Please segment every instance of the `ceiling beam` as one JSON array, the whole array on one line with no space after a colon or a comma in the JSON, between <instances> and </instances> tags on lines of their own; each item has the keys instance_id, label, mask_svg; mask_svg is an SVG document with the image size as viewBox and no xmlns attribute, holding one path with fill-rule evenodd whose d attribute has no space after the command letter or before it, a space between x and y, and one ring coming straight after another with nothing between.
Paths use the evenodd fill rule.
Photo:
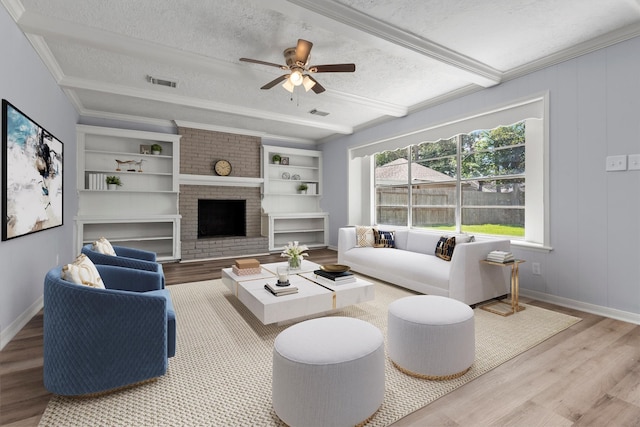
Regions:
<instances>
[{"instance_id":1,"label":"ceiling beam","mask_svg":"<svg viewBox=\"0 0 640 427\"><path fill-rule=\"evenodd\" d=\"M85 90L167 103L206 110L226 113L297 125L327 130L342 134L352 134L354 129L350 126L337 125L271 112L221 103L214 101L138 88L112 83L107 83L81 78L64 76L58 83L62 88L69 89Z\"/></svg>"},{"instance_id":2,"label":"ceiling beam","mask_svg":"<svg viewBox=\"0 0 640 427\"><path fill-rule=\"evenodd\" d=\"M300 144L315 145L315 141L308 139L292 137L289 137L281 135L270 134L265 132L246 129L241 129L223 126L199 123L180 120L174 120L175 124L179 127L190 128L235 134L254 136L265 139L278 140L284 142L291 142Z\"/></svg>"},{"instance_id":3,"label":"ceiling beam","mask_svg":"<svg viewBox=\"0 0 640 427\"><path fill-rule=\"evenodd\" d=\"M502 72L462 54L385 22L372 17L333 0L254 0L255 4L275 10L288 16L298 17L310 22L314 22L323 27L330 26L340 33L348 35L357 39L365 35L370 43L378 44L382 41L412 52L428 57L452 67L459 72L469 81L483 87L489 87L499 84L502 79Z\"/></svg>"}]
</instances>

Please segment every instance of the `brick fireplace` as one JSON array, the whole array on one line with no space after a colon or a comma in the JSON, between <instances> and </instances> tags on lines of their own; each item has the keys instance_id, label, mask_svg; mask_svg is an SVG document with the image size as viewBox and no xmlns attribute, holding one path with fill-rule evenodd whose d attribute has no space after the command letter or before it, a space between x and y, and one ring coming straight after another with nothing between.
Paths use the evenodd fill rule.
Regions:
<instances>
[{"instance_id":1,"label":"brick fireplace","mask_svg":"<svg viewBox=\"0 0 640 427\"><path fill-rule=\"evenodd\" d=\"M261 236L261 200L260 187L252 178L260 178L260 138L184 127L178 127L178 133L182 136L180 144L180 166L181 180L179 202L179 211L182 216L181 225L181 244L182 260L190 260L231 257L268 253L268 238ZM227 236L198 238L198 200L244 200L246 212L245 236ZM221 159L228 160L232 166L232 171L229 177L217 177L213 171L214 162ZM186 175L191 179L183 179ZM250 181L247 185L244 181Z\"/></svg>"}]
</instances>

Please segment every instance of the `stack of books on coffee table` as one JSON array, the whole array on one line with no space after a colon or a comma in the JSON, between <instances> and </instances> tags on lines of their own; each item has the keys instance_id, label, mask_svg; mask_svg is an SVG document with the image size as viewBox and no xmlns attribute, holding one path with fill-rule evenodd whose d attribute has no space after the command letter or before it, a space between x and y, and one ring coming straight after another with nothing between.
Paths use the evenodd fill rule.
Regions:
<instances>
[{"instance_id":1,"label":"stack of books on coffee table","mask_svg":"<svg viewBox=\"0 0 640 427\"><path fill-rule=\"evenodd\" d=\"M489 261L499 263L509 263L514 261L514 257L512 253L504 251L495 250L490 252L487 256L486 260Z\"/></svg>"},{"instance_id":2,"label":"stack of books on coffee table","mask_svg":"<svg viewBox=\"0 0 640 427\"><path fill-rule=\"evenodd\" d=\"M324 280L334 285L341 284L352 283L356 282L356 278L354 274L350 271L338 272L330 272L319 269L314 271L315 276L320 280Z\"/></svg>"},{"instance_id":3,"label":"stack of books on coffee table","mask_svg":"<svg viewBox=\"0 0 640 427\"><path fill-rule=\"evenodd\" d=\"M233 273L239 276L252 275L261 274L261 266L258 260L254 259L237 259L232 267Z\"/></svg>"},{"instance_id":4,"label":"stack of books on coffee table","mask_svg":"<svg viewBox=\"0 0 640 427\"><path fill-rule=\"evenodd\" d=\"M264 286L266 290L276 296L281 296L294 294L298 292L298 288L294 285L282 286L273 285L267 282Z\"/></svg>"}]
</instances>

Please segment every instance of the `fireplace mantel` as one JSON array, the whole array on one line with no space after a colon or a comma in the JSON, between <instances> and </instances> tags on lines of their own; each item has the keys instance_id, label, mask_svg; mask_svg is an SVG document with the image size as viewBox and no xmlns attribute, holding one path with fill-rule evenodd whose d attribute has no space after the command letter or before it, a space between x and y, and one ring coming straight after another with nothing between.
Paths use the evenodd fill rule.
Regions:
<instances>
[{"instance_id":1,"label":"fireplace mantel","mask_svg":"<svg viewBox=\"0 0 640 427\"><path fill-rule=\"evenodd\" d=\"M239 187L259 187L264 183L264 178L235 177L236 176L214 176L202 175L180 174L180 184L183 185L230 186Z\"/></svg>"}]
</instances>

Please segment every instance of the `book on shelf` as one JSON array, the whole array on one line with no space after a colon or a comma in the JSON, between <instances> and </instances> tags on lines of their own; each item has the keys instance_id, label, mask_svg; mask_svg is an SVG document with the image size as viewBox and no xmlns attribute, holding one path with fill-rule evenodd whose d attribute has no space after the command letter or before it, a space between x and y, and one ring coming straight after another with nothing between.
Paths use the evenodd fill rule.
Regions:
<instances>
[{"instance_id":1,"label":"book on shelf","mask_svg":"<svg viewBox=\"0 0 640 427\"><path fill-rule=\"evenodd\" d=\"M487 255L486 260L489 261L500 263L507 263L512 262L514 261L514 257L512 253L504 251L503 251L496 250L492 251Z\"/></svg>"},{"instance_id":2,"label":"book on shelf","mask_svg":"<svg viewBox=\"0 0 640 427\"><path fill-rule=\"evenodd\" d=\"M264 286L265 289L271 293L276 296L280 296L294 294L298 292L298 288L295 286L291 285L284 287L280 287L276 285L273 285L267 282Z\"/></svg>"},{"instance_id":3,"label":"book on shelf","mask_svg":"<svg viewBox=\"0 0 640 427\"><path fill-rule=\"evenodd\" d=\"M320 269L313 272L318 277L329 281L335 284L352 283L356 281L356 277L353 273L348 271L346 272L328 272Z\"/></svg>"},{"instance_id":4,"label":"book on shelf","mask_svg":"<svg viewBox=\"0 0 640 427\"><path fill-rule=\"evenodd\" d=\"M307 185L308 187L307 194L317 194L317 183L312 183L308 182Z\"/></svg>"},{"instance_id":5,"label":"book on shelf","mask_svg":"<svg viewBox=\"0 0 640 427\"><path fill-rule=\"evenodd\" d=\"M107 190L106 179L106 174L100 173L88 173L88 188L86 189L93 190Z\"/></svg>"}]
</instances>

